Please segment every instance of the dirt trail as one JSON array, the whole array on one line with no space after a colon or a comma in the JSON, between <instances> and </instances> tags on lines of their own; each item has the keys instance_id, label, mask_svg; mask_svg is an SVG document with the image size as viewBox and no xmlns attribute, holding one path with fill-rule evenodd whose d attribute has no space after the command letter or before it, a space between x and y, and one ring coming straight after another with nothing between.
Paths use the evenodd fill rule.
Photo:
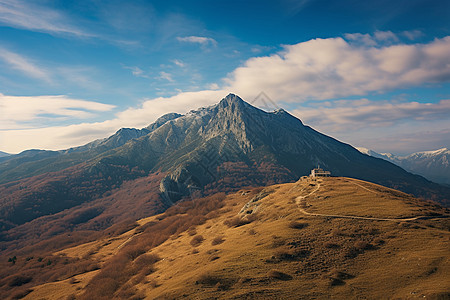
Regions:
<instances>
[{"instance_id":1,"label":"dirt trail","mask_svg":"<svg viewBox=\"0 0 450 300\"><path fill-rule=\"evenodd\" d=\"M306 215L326 217L339 218L360 219L364 220L387 221L394 221L398 222L407 221L411 221L419 219L430 218L425 216L420 216L408 218L385 218L365 217L346 215L334 215L330 214L310 213L305 210L306 206L307 208L306 198L312 195L317 192L320 188L320 182L318 181L315 189L306 195L302 196L296 196L296 202L299 206L298 208L300 212ZM371 190L357 183L352 181L352 183L372 193L376 193L376 191ZM301 187L297 184L291 191L295 188Z\"/></svg>"},{"instance_id":2,"label":"dirt trail","mask_svg":"<svg viewBox=\"0 0 450 300\"><path fill-rule=\"evenodd\" d=\"M120 249L133 239L135 237L143 233L137 233L139 234L134 234L131 236L116 248L116 251L120 250Z\"/></svg>"}]
</instances>

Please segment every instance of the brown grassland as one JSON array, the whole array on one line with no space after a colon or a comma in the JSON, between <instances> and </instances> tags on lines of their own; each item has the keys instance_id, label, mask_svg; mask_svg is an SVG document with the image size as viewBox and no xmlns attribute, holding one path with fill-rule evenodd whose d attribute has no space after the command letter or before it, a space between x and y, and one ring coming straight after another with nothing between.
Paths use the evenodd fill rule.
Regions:
<instances>
[{"instance_id":1,"label":"brown grassland","mask_svg":"<svg viewBox=\"0 0 450 300\"><path fill-rule=\"evenodd\" d=\"M339 177L340 178L304 179L297 182L244 190L228 195L222 194L180 203L161 214L140 220L128 227L128 231L102 236L96 240L51 253L44 257L23 258L18 256L15 262L2 262L2 278L0 282L0 293L12 299L213 299L320 299L329 298L350 299L354 298L375 299L450 299L450 223L448 210L397 191L363 181Z\"/></svg>"}]
</instances>

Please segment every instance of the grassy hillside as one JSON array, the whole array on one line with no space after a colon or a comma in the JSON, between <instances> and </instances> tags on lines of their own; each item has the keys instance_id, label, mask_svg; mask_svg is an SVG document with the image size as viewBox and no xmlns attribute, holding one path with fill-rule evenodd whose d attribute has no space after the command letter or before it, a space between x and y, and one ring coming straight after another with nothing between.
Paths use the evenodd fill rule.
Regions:
<instances>
[{"instance_id":1,"label":"grassy hillside","mask_svg":"<svg viewBox=\"0 0 450 300\"><path fill-rule=\"evenodd\" d=\"M449 274L450 224L448 211L431 203L420 201L409 195L377 185L353 179L341 178L304 179L297 182L241 191L231 195L219 194L206 198L182 202L159 215L140 220L133 229L106 234L96 240L52 253L38 264L34 257L27 260L19 256L14 264L2 259L3 278L0 282L1 294L29 299L110 299L114 298L135 299L206 299L217 298L232 299L367 298L371 299L390 298L411 298L444 299L450 297ZM50 268L47 261L53 259L53 267L61 272L44 280L34 273L33 264L38 265L40 274ZM74 268L83 261L91 265L68 272L63 266Z\"/></svg>"}]
</instances>

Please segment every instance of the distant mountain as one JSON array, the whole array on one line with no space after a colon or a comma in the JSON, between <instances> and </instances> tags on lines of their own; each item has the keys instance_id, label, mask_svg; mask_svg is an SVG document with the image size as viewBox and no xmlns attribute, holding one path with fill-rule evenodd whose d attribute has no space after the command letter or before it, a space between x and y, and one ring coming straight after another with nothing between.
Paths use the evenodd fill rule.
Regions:
<instances>
[{"instance_id":1,"label":"distant mountain","mask_svg":"<svg viewBox=\"0 0 450 300\"><path fill-rule=\"evenodd\" d=\"M155 130L168 121L177 118L182 115L173 113L169 113L159 118L153 123L146 128L141 129L127 128L122 128L108 138L96 140L83 146L70 148L65 150L58 151L36 150L27 150L15 155L11 155L4 158L4 162L0 161L0 184L49 172L59 171L86 161L123 145L130 140L146 135Z\"/></svg>"},{"instance_id":2,"label":"distant mountain","mask_svg":"<svg viewBox=\"0 0 450 300\"><path fill-rule=\"evenodd\" d=\"M4 152L0 151L0 162L1 162L8 159L8 157L12 156L11 155L11 154Z\"/></svg>"},{"instance_id":3,"label":"distant mountain","mask_svg":"<svg viewBox=\"0 0 450 300\"><path fill-rule=\"evenodd\" d=\"M231 191L247 186L257 186L294 181L318 165L338 176L346 176L374 182L446 204L450 198L450 188L433 183L420 176L414 175L389 162L362 154L351 146L324 135L305 125L301 121L282 109L272 112L265 112L247 103L237 96L230 94L215 105L189 112L185 115L171 114L162 117L148 127L141 129L122 129L107 139L95 141L84 146L61 151L34 151L21 153L0 164L0 219L0 228L8 230L34 220L43 226L58 220L71 220L75 211L83 215L88 210L87 217L69 226L87 226L91 228L103 228L126 218L134 219L147 216L166 209L179 200L188 197L197 197L221 191Z\"/></svg>"},{"instance_id":4,"label":"distant mountain","mask_svg":"<svg viewBox=\"0 0 450 300\"><path fill-rule=\"evenodd\" d=\"M430 151L417 152L406 156L397 156L390 153L378 153L372 150L369 150L365 148L356 148L361 151L361 152L374 157L382 158L398 165L408 171L423 176L428 179L435 182L450 185L450 150L446 148Z\"/></svg>"}]
</instances>

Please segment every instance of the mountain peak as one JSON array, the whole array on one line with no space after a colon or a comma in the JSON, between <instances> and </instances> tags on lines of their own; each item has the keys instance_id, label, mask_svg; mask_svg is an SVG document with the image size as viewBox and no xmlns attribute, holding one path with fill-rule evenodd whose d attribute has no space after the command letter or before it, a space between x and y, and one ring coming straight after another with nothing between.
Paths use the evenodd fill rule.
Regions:
<instances>
[{"instance_id":1,"label":"mountain peak","mask_svg":"<svg viewBox=\"0 0 450 300\"><path fill-rule=\"evenodd\" d=\"M429 156L442 154L449 151L450 150L449 149L445 148L446 147L440 149L428 151L417 152L413 154L416 154L429 155Z\"/></svg>"},{"instance_id":2,"label":"mountain peak","mask_svg":"<svg viewBox=\"0 0 450 300\"><path fill-rule=\"evenodd\" d=\"M235 94L231 93L228 94L228 95L221 100L221 102L223 101L231 103L232 102L243 102L245 101L240 98L240 97Z\"/></svg>"},{"instance_id":3,"label":"mountain peak","mask_svg":"<svg viewBox=\"0 0 450 300\"><path fill-rule=\"evenodd\" d=\"M228 107L235 108L243 108L245 104L246 105L250 105L247 103L238 96L234 94L230 93L225 97L218 103L217 107L223 109Z\"/></svg>"},{"instance_id":4,"label":"mountain peak","mask_svg":"<svg viewBox=\"0 0 450 300\"><path fill-rule=\"evenodd\" d=\"M151 131L152 131L158 128L163 125L167 122L178 118L184 115L177 113L167 113L160 117L154 122L146 127L144 128Z\"/></svg>"}]
</instances>

